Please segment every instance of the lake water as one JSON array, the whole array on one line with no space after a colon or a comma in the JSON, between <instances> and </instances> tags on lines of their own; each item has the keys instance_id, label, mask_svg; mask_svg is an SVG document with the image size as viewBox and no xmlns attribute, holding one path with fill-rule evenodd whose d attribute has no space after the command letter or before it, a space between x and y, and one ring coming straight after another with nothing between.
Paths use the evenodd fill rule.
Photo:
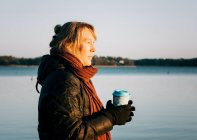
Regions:
<instances>
[{"instance_id":1,"label":"lake water","mask_svg":"<svg viewBox=\"0 0 197 140\"><path fill-rule=\"evenodd\" d=\"M130 91L132 99L136 108L135 115L132 121L123 126L115 126L112 131L113 140L197 140L197 68L185 67L180 68L174 67L142 67L132 68L126 67L106 68L102 67L97 75L92 79L99 96L104 104L105 104L107 100L112 99L112 93L114 89L124 89ZM0 140L38 140L37 125L37 106L39 95L35 89L37 67L4 67L0 66Z\"/></svg>"}]
</instances>

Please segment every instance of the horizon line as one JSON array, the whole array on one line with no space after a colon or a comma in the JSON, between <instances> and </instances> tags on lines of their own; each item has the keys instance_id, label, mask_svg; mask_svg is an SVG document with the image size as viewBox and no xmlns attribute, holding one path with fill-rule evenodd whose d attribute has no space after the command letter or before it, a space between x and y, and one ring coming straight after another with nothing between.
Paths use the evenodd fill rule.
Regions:
<instances>
[{"instance_id":1,"label":"horizon line","mask_svg":"<svg viewBox=\"0 0 197 140\"><path fill-rule=\"evenodd\" d=\"M197 58L197 56L195 57L186 58L186 57L173 58L167 57L154 57L150 58L146 57L142 58L131 58L120 56L111 56L105 55L107 56L101 55L95 55L94 58L95 56L100 57L111 57L116 58L120 57L124 59L138 60L143 59L193 59ZM12 57L22 59L20 58L29 59L33 59L38 58L44 56L42 55L43 56L30 57L26 57L20 56L22 57L11 55L0 55L0 57Z\"/></svg>"}]
</instances>

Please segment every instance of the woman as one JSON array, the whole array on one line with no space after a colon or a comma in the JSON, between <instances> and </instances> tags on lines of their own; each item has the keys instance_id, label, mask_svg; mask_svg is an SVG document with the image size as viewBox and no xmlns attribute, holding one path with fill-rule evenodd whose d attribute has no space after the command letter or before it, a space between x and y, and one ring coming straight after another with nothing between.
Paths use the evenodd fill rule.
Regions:
<instances>
[{"instance_id":1,"label":"woman","mask_svg":"<svg viewBox=\"0 0 197 140\"><path fill-rule=\"evenodd\" d=\"M83 139L87 139L110 140L111 138L110 132L114 125L123 125L127 122L131 121L131 117L135 108L131 106L132 100L126 105L114 107L110 100L108 102L105 110L97 94L91 81L91 79L96 73L98 69L91 67L91 61L96 50L94 44L96 37L95 29L92 25L82 22L66 22L63 26L57 25L55 28L55 34L50 44L51 49L50 54L43 56L42 61L38 70L37 86L39 82L42 87L38 107L39 119L38 131L40 140L50 140Z\"/></svg>"}]
</instances>

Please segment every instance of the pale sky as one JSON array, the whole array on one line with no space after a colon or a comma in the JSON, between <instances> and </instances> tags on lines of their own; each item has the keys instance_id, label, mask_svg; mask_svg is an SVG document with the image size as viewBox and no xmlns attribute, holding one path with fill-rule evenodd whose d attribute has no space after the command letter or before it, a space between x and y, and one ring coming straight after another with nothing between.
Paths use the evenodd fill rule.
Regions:
<instances>
[{"instance_id":1,"label":"pale sky","mask_svg":"<svg viewBox=\"0 0 197 140\"><path fill-rule=\"evenodd\" d=\"M95 44L97 49L96 55L101 56L119 56L133 59L150 58L192 58L197 57L197 0L102 0L37 0L0 0L0 56L5 55L10 55L18 57L37 57L49 53L49 43L51 40L54 33L53 29L56 24L63 24L69 21L82 21L87 22L95 26L98 39Z\"/></svg>"}]
</instances>

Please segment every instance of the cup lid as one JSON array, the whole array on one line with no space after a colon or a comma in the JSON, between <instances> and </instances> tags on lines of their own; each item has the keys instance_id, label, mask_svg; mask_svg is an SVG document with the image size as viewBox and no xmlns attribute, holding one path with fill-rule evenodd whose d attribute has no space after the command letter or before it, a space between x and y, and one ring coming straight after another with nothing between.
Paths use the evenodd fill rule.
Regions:
<instances>
[{"instance_id":1,"label":"cup lid","mask_svg":"<svg viewBox=\"0 0 197 140\"><path fill-rule=\"evenodd\" d=\"M114 96L129 96L130 94L128 91L124 90L115 90L113 93Z\"/></svg>"}]
</instances>

